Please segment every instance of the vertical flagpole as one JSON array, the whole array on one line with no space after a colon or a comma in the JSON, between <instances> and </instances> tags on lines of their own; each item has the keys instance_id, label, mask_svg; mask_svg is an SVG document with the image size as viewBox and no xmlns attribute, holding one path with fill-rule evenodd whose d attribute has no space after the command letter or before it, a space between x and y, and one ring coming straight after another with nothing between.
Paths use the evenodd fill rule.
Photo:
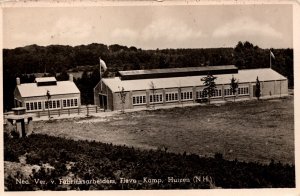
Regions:
<instances>
[{"instance_id":1,"label":"vertical flagpole","mask_svg":"<svg viewBox=\"0 0 300 196\"><path fill-rule=\"evenodd\" d=\"M270 54L269 53L270 59L270 70L272 65L271 58L271 51L269 52Z\"/></svg>"},{"instance_id":2,"label":"vertical flagpole","mask_svg":"<svg viewBox=\"0 0 300 196\"><path fill-rule=\"evenodd\" d=\"M101 57L99 57L99 62L100 74L100 81L102 79L101 76Z\"/></svg>"},{"instance_id":3,"label":"vertical flagpole","mask_svg":"<svg viewBox=\"0 0 300 196\"><path fill-rule=\"evenodd\" d=\"M102 92L102 79L101 66L101 57L99 57L99 62L100 76L100 86Z\"/></svg>"},{"instance_id":4,"label":"vertical flagpole","mask_svg":"<svg viewBox=\"0 0 300 196\"><path fill-rule=\"evenodd\" d=\"M99 96L102 98L100 98L102 102L102 104L100 104L100 109L101 107L104 108L104 98L102 92L103 94L102 89L102 78L101 63L101 57L99 57L99 62L100 76L100 91L101 95ZM104 110L105 112L105 109Z\"/></svg>"}]
</instances>

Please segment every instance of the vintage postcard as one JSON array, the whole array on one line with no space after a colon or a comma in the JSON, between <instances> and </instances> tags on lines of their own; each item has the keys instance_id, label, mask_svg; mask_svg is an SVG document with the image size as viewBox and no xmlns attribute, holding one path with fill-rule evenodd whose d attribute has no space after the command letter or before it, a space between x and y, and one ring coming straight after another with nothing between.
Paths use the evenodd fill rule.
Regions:
<instances>
[{"instance_id":1,"label":"vintage postcard","mask_svg":"<svg viewBox=\"0 0 300 196\"><path fill-rule=\"evenodd\" d=\"M2 25L2 73L1 144L3 163L1 167L1 185L3 194L45 194L159 194L261 194L298 195L296 180L297 124L296 81L299 49L299 5L297 1L252 2L220 1L175 1L98 1L67 1L54 3L49 1L33 1L15 2L1 2Z\"/></svg>"}]
</instances>

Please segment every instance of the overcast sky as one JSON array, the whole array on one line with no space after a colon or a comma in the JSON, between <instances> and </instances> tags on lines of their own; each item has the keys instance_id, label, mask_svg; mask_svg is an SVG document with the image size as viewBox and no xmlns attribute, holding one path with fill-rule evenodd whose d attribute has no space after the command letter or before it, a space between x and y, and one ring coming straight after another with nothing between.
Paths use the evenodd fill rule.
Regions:
<instances>
[{"instance_id":1,"label":"overcast sky","mask_svg":"<svg viewBox=\"0 0 300 196\"><path fill-rule=\"evenodd\" d=\"M76 46L77 45L94 43L115 44L125 45L129 47L134 46L144 49L169 48L200 48L223 47L234 47L238 41L248 41L263 48L293 48L293 36L292 5L286 5L195 5L191 6L175 5L171 6L127 6L115 7L57 8L5 8L3 12L3 44L4 48L14 48L32 44L45 45L56 44Z\"/></svg>"}]
</instances>

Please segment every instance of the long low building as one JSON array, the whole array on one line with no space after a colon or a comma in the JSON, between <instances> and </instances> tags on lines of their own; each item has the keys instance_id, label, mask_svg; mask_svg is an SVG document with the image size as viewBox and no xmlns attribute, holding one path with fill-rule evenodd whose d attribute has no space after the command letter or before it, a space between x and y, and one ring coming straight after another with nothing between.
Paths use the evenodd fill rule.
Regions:
<instances>
[{"instance_id":1,"label":"long low building","mask_svg":"<svg viewBox=\"0 0 300 196\"><path fill-rule=\"evenodd\" d=\"M36 78L34 83L21 83L19 78L15 79L17 84L14 93L14 103L15 107L25 107L27 112L35 112L53 110L58 110L65 109L76 108L80 107L81 103L80 96L80 92L79 90L73 81L73 77L71 74L69 77L69 81L58 81L53 77L48 77Z\"/></svg>"},{"instance_id":2,"label":"long low building","mask_svg":"<svg viewBox=\"0 0 300 196\"><path fill-rule=\"evenodd\" d=\"M202 80L209 73L217 77L215 81L216 85L216 90L213 97L211 97L211 102L220 101L233 100L233 94L230 89L230 84L232 77L238 79L238 87L236 95L236 99L251 99L256 98L255 94L256 82L257 76L260 82L261 97L288 96L288 82L286 77L269 68L249 69L239 70L233 65L227 65L225 66L197 67L183 68L144 70L120 71L118 77L110 78L103 78L94 89L94 102L102 108L110 110L121 110L123 104L125 109L141 108L146 108L152 105L158 106L169 105L175 106L180 104L189 103L197 103L199 99L206 97L203 90L205 87ZM120 93L123 87L126 94L125 103L122 103Z\"/></svg>"}]
</instances>

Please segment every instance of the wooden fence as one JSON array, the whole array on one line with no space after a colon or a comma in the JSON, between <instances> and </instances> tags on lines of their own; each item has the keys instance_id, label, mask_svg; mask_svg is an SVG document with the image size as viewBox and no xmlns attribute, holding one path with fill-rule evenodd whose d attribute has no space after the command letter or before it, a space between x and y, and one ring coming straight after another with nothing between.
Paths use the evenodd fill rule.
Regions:
<instances>
[{"instance_id":1,"label":"wooden fence","mask_svg":"<svg viewBox=\"0 0 300 196\"><path fill-rule=\"evenodd\" d=\"M63 109L57 110L49 110L49 113L48 112L47 110L43 111L35 112L37 117L48 116L49 114L50 112L50 116L56 116L67 115L76 114L80 115L84 114L84 115L88 116L93 113L97 113L105 111L98 106L94 105L89 105L87 106L83 106L76 108Z\"/></svg>"},{"instance_id":2,"label":"wooden fence","mask_svg":"<svg viewBox=\"0 0 300 196\"><path fill-rule=\"evenodd\" d=\"M52 110L45 110L43 111L29 112L35 114L35 116L39 118L44 116L48 116L50 114L51 117L59 116L64 115L71 115L75 114L80 115L84 115L88 116L91 114L95 113L104 112L104 109L103 109L98 106L94 105L90 105L86 106L83 105L77 108L62 109ZM4 118L8 115L12 113L13 112L6 112L8 113L4 113Z\"/></svg>"}]
</instances>

